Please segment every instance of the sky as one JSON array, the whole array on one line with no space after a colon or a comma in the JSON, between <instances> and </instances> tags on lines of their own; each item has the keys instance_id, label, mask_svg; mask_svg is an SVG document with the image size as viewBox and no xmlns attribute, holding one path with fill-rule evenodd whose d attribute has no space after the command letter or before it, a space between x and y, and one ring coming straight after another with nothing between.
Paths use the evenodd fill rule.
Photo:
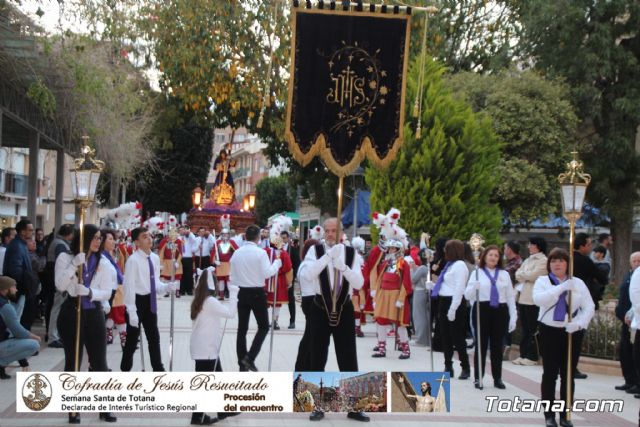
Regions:
<instances>
[{"instance_id":1,"label":"sky","mask_svg":"<svg viewBox=\"0 0 640 427\"><path fill-rule=\"evenodd\" d=\"M438 372L405 372L416 392L420 393L420 386L423 381L430 383L432 389L431 394L433 398L436 398L440 387L440 380L444 374L448 380L449 375L448 373ZM447 408L451 412L450 401L450 381L445 381L443 384L445 392Z\"/></svg>"}]
</instances>

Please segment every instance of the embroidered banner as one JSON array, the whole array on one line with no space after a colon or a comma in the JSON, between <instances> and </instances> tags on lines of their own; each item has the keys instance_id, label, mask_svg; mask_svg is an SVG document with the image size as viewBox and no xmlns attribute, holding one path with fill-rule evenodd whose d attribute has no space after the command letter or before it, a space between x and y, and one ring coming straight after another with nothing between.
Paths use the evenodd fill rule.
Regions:
<instances>
[{"instance_id":1,"label":"embroidered banner","mask_svg":"<svg viewBox=\"0 0 640 427\"><path fill-rule=\"evenodd\" d=\"M403 136L405 89L410 37L410 10L394 8L359 11L351 10L305 9L294 5L292 12L292 27L291 72L285 136L294 158L304 166L319 155L327 167L337 176L347 176L367 157L378 167L385 168L394 157L402 142Z\"/></svg>"}]
</instances>

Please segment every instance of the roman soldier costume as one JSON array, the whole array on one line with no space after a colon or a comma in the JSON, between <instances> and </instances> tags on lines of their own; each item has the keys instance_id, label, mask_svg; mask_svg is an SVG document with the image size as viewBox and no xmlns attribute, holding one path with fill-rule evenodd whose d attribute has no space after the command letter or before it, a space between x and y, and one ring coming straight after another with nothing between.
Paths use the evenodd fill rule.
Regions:
<instances>
[{"instance_id":1,"label":"roman soldier costume","mask_svg":"<svg viewBox=\"0 0 640 427\"><path fill-rule=\"evenodd\" d=\"M216 267L215 272L218 283L219 299L223 300L226 297L228 297L228 288L230 268L230 261L233 254L238 248L237 242L230 239L230 215L226 214L220 217L221 229L221 238L216 241L215 245L212 249L210 254L212 263Z\"/></svg>"}]
</instances>

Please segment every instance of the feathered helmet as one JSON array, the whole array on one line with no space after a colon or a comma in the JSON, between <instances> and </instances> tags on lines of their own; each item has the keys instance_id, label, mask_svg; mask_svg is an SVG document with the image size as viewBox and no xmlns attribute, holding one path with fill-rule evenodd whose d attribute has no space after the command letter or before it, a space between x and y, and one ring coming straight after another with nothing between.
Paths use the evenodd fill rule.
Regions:
<instances>
[{"instance_id":1,"label":"feathered helmet","mask_svg":"<svg viewBox=\"0 0 640 427\"><path fill-rule=\"evenodd\" d=\"M323 239L324 235L324 230L322 226L318 225L317 225L310 230L310 238L319 241Z\"/></svg>"},{"instance_id":2,"label":"feathered helmet","mask_svg":"<svg viewBox=\"0 0 640 427\"><path fill-rule=\"evenodd\" d=\"M221 233L222 234L229 234L230 232L230 224L231 218L229 214L225 214L220 217Z\"/></svg>"},{"instance_id":3,"label":"feathered helmet","mask_svg":"<svg viewBox=\"0 0 640 427\"><path fill-rule=\"evenodd\" d=\"M352 246L358 253L363 254L365 250L365 241L362 237L357 236L352 239L351 244Z\"/></svg>"},{"instance_id":4,"label":"feathered helmet","mask_svg":"<svg viewBox=\"0 0 640 427\"><path fill-rule=\"evenodd\" d=\"M283 215L280 215L274 220L270 230L270 244L278 248L282 247L283 242L282 241L281 233L286 231L287 233L292 225L292 219Z\"/></svg>"}]
</instances>

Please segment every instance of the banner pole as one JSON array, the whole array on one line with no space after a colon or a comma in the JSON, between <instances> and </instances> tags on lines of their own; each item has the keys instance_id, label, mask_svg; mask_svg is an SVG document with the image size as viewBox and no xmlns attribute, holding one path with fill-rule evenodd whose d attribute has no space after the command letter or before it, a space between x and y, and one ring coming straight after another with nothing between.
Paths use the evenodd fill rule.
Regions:
<instances>
[{"instance_id":1,"label":"banner pole","mask_svg":"<svg viewBox=\"0 0 640 427\"><path fill-rule=\"evenodd\" d=\"M344 177L339 175L338 194L337 221L337 227L336 244L339 244L341 239L342 233L342 227L341 220L343 200L343 191ZM332 312L336 312L337 296L337 292L339 275L337 270L334 270L334 284L332 294Z\"/></svg>"}]
</instances>

